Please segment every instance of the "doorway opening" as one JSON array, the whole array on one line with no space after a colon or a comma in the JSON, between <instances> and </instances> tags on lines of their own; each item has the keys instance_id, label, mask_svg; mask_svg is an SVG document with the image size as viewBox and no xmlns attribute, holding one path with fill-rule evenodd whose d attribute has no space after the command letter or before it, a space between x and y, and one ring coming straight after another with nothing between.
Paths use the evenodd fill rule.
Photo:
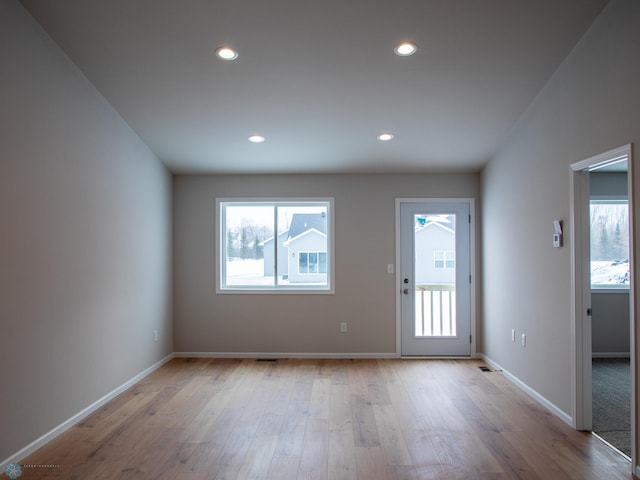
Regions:
<instances>
[{"instance_id":1,"label":"doorway opening","mask_svg":"<svg viewBox=\"0 0 640 480\"><path fill-rule=\"evenodd\" d=\"M628 161L626 157L589 169L590 251L590 276L592 317L592 432L630 458L631 446L630 309L629 297L630 269L628 187Z\"/></svg>"},{"instance_id":2,"label":"doorway opening","mask_svg":"<svg viewBox=\"0 0 640 480\"><path fill-rule=\"evenodd\" d=\"M631 271L632 248L630 222L632 208L631 185L631 146L627 145L572 165L572 219L573 279L574 381L574 428L591 431L630 459L634 458L635 416L632 406L636 404L634 389L634 324L632 316L633 289Z\"/></svg>"}]
</instances>

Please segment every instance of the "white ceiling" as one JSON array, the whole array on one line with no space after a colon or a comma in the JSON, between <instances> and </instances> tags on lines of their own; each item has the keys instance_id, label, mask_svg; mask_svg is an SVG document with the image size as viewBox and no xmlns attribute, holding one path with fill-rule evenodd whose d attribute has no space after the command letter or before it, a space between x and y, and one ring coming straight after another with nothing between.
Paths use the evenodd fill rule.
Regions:
<instances>
[{"instance_id":1,"label":"white ceiling","mask_svg":"<svg viewBox=\"0 0 640 480\"><path fill-rule=\"evenodd\" d=\"M495 153L517 120L608 1L605 0L225 0L22 0L23 4L129 124L174 173L277 173L477 171ZM403 58L392 54L395 43L410 39L420 47L415 55ZM225 43L239 50L239 58L231 63L216 59L214 50ZM384 144L376 139L377 133L391 130L396 138ZM246 138L256 132L268 137L263 144L250 144Z\"/></svg>"}]
</instances>

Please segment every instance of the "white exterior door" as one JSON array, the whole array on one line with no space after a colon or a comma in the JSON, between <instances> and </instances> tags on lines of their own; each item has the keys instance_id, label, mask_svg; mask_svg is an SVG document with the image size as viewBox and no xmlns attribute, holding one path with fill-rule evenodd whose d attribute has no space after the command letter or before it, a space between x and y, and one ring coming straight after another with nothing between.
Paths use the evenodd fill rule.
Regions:
<instances>
[{"instance_id":1,"label":"white exterior door","mask_svg":"<svg viewBox=\"0 0 640 480\"><path fill-rule=\"evenodd\" d=\"M470 201L429 201L420 203L400 202L400 227L401 355L406 356L469 356L471 352L471 302Z\"/></svg>"}]
</instances>

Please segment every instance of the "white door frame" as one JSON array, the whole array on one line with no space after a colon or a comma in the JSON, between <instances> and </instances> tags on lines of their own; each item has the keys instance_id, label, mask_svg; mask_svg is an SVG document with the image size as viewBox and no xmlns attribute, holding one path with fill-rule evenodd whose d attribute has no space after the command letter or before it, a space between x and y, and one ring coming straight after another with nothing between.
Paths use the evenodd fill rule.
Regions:
<instances>
[{"instance_id":1,"label":"white door frame","mask_svg":"<svg viewBox=\"0 0 640 480\"><path fill-rule=\"evenodd\" d=\"M587 316L586 309L592 306L588 303L590 296L589 260L583 253L589 249L589 225L583 207L588 204L589 196L588 171L594 167L610 163L616 158L626 155L628 159L628 191L630 234L630 321L631 325L630 336L632 409L631 407L632 461L634 474L638 475L640 471L637 464L637 424L638 388L636 361L638 357L638 322L636 305L637 273L634 267L639 240L634 223L636 196L634 189L637 166L632 154L632 145L628 144L571 165L570 204L571 261L572 309L571 308L572 324L571 348L572 352L572 411L573 427L579 430L592 430L592 390L591 375L592 345L591 317Z\"/></svg>"},{"instance_id":2,"label":"white door frame","mask_svg":"<svg viewBox=\"0 0 640 480\"><path fill-rule=\"evenodd\" d=\"M471 279L470 292L470 324L472 338L470 351L471 353L470 357L460 357L463 358L472 358L477 357L476 342L476 278L475 241L475 198L395 198L395 218L396 222L395 231L396 254L395 265L396 307L396 357L401 357L401 309L402 297L401 252L400 235L401 231L400 218L400 206L404 203L440 203L463 202L469 203L469 209L471 217L469 247Z\"/></svg>"}]
</instances>

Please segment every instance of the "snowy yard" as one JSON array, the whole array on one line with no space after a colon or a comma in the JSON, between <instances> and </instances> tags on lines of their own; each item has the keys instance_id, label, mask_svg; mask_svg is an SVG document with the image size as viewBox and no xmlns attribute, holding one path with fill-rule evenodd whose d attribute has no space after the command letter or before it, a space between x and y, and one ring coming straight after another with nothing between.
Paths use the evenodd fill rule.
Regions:
<instances>
[{"instance_id":1,"label":"snowy yard","mask_svg":"<svg viewBox=\"0 0 640 480\"><path fill-rule=\"evenodd\" d=\"M228 258L226 265L226 286L274 286L274 276L264 276L264 259L252 259ZM278 276L278 285L289 285L302 287L313 285L315 286L323 284L316 282L297 282L293 284L286 278Z\"/></svg>"},{"instance_id":2,"label":"snowy yard","mask_svg":"<svg viewBox=\"0 0 640 480\"><path fill-rule=\"evenodd\" d=\"M623 261L591 261L591 281L592 285L629 285L629 263L628 259Z\"/></svg>"},{"instance_id":3,"label":"snowy yard","mask_svg":"<svg viewBox=\"0 0 640 480\"><path fill-rule=\"evenodd\" d=\"M274 277L264 277L264 259L245 259L233 258L227 260L226 267L227 265L227 285L274 285ZM283 284L282 279L279 279L279 284Z\"/></svg>"}]
</instances>

